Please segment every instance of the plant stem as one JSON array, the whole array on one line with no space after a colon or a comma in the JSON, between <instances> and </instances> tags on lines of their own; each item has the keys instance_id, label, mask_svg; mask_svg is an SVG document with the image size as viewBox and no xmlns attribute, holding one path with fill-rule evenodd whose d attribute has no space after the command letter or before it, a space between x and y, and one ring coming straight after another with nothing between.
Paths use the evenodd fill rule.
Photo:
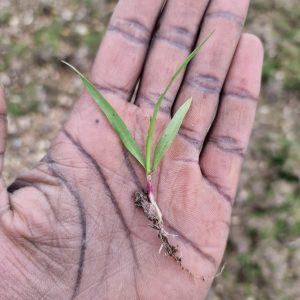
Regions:
<instances>
[{"instance_id":1,"label":"plant stem","mask_svg":"<svg viewBox=\"0 0 300 300\"><path fill-rule=\"evenodd\" d=\"M152 179L152 177L150 173L148 176L147 174L147 189L148 197L151 203L155 209L157 213L159 223L161 224L163 223L162 214L160 208L158 206L156 201L155 200L153 188Z\"/></svg>"}]
</instances>

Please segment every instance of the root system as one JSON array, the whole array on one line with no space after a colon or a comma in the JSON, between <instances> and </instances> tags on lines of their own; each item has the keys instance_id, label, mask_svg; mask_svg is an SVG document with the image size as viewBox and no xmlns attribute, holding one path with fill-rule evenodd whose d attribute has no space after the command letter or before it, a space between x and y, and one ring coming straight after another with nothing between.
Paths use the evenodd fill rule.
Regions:
<instances>
[{"instance_id":1,"label":"root system","mask_svg":"<svg viewBox=\"0 0 300 300\"><path fill-rule=\"evenodd\" d=\"M158 212L157 206L152 203L146 193L139 191L135 192L134 202L136 207L143 209L144 214L150 222L149 226L158 231L158 237L161 242L161 246L159 250L159 254L164 249L165 254L171 257L179 264L182 269L186 271L192 276L191 272L182 265L182 258L178 254L178 245L174 246L169 241L168 236L176 236L169 233L164 229L162 216L160 210Z\"/></svg>"}]
</instances>

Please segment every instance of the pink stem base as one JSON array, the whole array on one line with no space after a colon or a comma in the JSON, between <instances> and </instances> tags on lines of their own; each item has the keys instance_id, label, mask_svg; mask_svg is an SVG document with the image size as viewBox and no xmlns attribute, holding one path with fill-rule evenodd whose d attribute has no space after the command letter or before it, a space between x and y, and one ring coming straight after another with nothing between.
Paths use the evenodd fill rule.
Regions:
<instances>
[{"instance_id":1,"label":"pink stem base","mask_svg":"<svg viewBox=\"0 0 300 300\"><path fill-rule=\"evenodd\" d=\"M162 218L162 214L160 208L158 206L156 200L155 202L154 192L153 188L152 179L151 175L147 175L147 191L149 199L151 203L155 208L157 212L157 214L159 218L159 221L162 225L163 220Z\"/></svg>"}]
</instances>

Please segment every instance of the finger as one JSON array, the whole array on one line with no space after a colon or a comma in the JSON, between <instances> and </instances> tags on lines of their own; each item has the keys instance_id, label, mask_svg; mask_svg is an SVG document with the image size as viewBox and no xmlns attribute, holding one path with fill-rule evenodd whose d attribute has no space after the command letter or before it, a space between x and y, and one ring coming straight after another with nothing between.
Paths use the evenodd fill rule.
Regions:
<instances>
[{"instance_id":1,"label":"finger","mask_svg":"<svg viewBox=\"0 0 300 300\"><path fill-rule=\"evenodd\" d=\"M244 34L241 39L226 82L219 109L216 119L210 132L207 138L207 142L200 157L200 167L204 176L231 204L235 195L238 183L240 170L249 139L254 120L258 96L260 90L261 74L263 58L263 48L261 43L257 37L249 34Z\"/></svg>"},{"instance_id":2,"label":"finger","mask_svg":"<svg viewBox=\"0 0 300 300\"><path fill-rule=\"evenodd\" d=\"M173 0L168 2L166 7L158 30L155 34L153 40L152 45L142 77L141 85L138 93L137 104L142 107L152 110L157 100L167 85L170 78L191 50L195 41L199 26L208 1L189 0L185 1L177 0ZM169 113L173 104L175 98L180 85L183 74L181 74L181 77L176 80L164 101L160 111Z\"/></svg>"},{"instance_id":3,"label":"finger","mask_svg":"<svg viewBox=\"0 0 300 300\"><path fill-rule=\"evenodd\" d=\"M92 78L95 83L107 98L108 96L120 99L129 100L136 83L137 79L140 74L152 33L154 27L162 5L164 1L162 0L145 1L135 0L120 0L115 10L111 19L105 36L98 51L92 71Z\"/></svg>"},{"instance_id":4,"label":"finger","mask_svg":"<svg viewBox=\"0 0 300 300\"><path fill-rule=\"evenodd\" d=\"M0 176L1 176L3 168L3 164L5 148L6 140L6 129L7 125L6 110L6 105L5 101L4 92L2 88L0 86Z\"/></svg>"},{"instance_id":5,"label":"finger","mask_svg":"<svg viewBox=\"0 0 300 300\"><path fill-rule=\"evenodd\" d=\"M214 35L210 38L201 51L193 61L185 79L174 108L175 112L181 104L190 97L193 97L193 102L188 114L184 121L180 134L186 141L196 147L199 154L202 143L212 123L217 107L220 93L240 37L246 15L248 10L249 0L234 1L222 0L212 0L205 15L199 41L201 41L212 32L214 31Z\"/></svg>"},{"instance_id":6,"label":"finger","mask_svg":"<svg viewBox=\"0 0 300 300\"><path fill-rule=\"evenodd\" d=\"M5 184L3 179L2 176L4 157L5 148L6 140L6 129L7 125L6 112L6 105L5 101L4 92L2 88L0 86L0 223L1 223L4 213L8 211L10 206Z\"/></svg>"}]
</instances>

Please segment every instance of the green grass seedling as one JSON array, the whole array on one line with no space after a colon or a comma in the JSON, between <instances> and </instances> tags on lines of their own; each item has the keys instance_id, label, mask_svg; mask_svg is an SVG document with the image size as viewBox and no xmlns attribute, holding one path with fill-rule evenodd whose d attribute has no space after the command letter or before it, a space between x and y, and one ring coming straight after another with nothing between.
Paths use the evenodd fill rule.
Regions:
<instances>
[{"instance_id":1,"label":"green grass seedling","mask_svg":"<svg viewBox=\"0 0 300 300\"><path fill-rule=\"evenodd\" d=\"M156 202L152 182L152 175L154 171L158 166L177 135L183 121L192 103L192 98L190 98L180 107L167 125L159 139L154 151L153 158L152 153L153 137L158 113L162 103L170 88L174 82L213 34L213 31L209 36L190 53L172 76L168 84L156 103L151 116L146 139L146 152L144 156L129 130L124 122L116 111L95 86L82 74L73 66L63 60L63 62L78 74L87 90L91 96L98 105L117 134L125 147L144 169L147 180L147 195L141 192L136 192L135 197L135 205L143 209L146 216L152 223L152 227L159 232L159 237L162 243L160 251L163 247L165 252L176 260L184 270L181 264L181 257L176 256L177 248L169 243L168 238L170 234L166 232L163 226L163 216L161 211Z\"/></svg>"}]
</instances>

